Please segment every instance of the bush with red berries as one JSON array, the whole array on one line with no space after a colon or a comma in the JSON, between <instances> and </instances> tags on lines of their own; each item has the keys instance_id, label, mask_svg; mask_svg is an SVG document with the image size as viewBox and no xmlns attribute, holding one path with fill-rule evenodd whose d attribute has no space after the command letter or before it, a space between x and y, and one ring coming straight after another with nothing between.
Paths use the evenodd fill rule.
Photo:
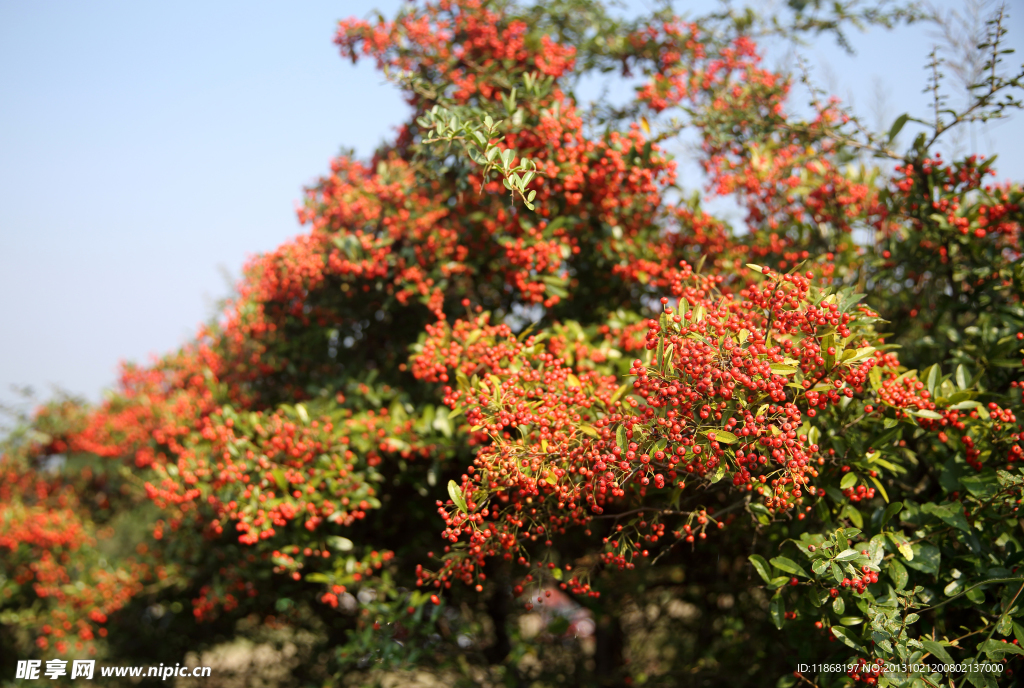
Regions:
<instances>
[{"instance_id":1,"label":"bush with red berries","mask_svg":"<svg viewBox=\"0 0 1024 688\"><path fill-rule=\"evenodd\" d=\"M814 99L810 120L791 113L793 76L765 69L753 34L785 24L735 12L685 22L666 10L626 19L593 0L536 4L439 0L407 6L393 19L341 21L335 40L344 58L372 60L405 94L414 114L369 161L341 155L298 211L306 233L248 264L236 298L191 344L148 367L126 367L116 392L95 408L64 399L48 404L8 439L0 467L0 625L5 671L15 658L91 656L124 663L169 662L261 627L304 629L318 658L295 671L295 685L320 685L335 675L371 685L393 670L426 669L468 685L947 685L1012 685L1024 648L1024 536L1018 511L1024 495L1024 246L1021 186L993 181L992 161L973 156L946 161L940 153L946 131L1017 109L1022 76L1004 70L1005 12L990 22L984 77L963 109L937 107L933 119L901 116L886 133L871 133L836 100ZM696 134L710 194L733 197L747 213L735 228L678 192L677 162L668 142L682 133ZM585 104L576 96L581 76L618 74L636 81L635 97L623 105ZM842 30L850 10L803 3L789 31ZM892 22L915 14L870 10L859 18ZM910 147L897 144L907 124L920 132Z\"/></svg>"}]
</instances>

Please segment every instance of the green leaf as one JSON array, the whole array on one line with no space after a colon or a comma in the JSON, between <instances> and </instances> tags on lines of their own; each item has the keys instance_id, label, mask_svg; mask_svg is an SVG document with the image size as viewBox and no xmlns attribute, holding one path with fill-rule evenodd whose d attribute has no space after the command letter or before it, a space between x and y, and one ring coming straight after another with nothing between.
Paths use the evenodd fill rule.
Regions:
<instances>
[{"instance_id":1,"label":"green leaf","mask_svg":"<svg viewBox=\"0 0 1024 688\"><path fill-rule=\"evenodd\" d=\"M722 430L714 430L707 433L710 439L710 434L714 434L715 441L726 444L732 444L738 442L738 437L733 433Z\"/></svg>"},{"instance_id":2,"label":"green leaf","mask_svg":"<svg viewBox=\"0 0 1024 688\"><path fill-rule=\"evenodd\" d=\"M888 140L891 144L896 138L909 119L909 115L905 113L898 116L893 123L888 133Z\"/></svg>"},{"instance_id":3,"label":"green leaf","mask_svg":"<svg viewBox=\"0 0 1024 688\"><path fill-rule=\"evenodd\" d=\"M766 583L770 583L772 579L770 568L767 561L762 556L754 554L749 556L748 558L758 573Z\"/></svg>"},{"instance_id":4,"label":"green leaf","mask_svg":"<svg viewBox=\"0 0 1024 688\"><path fill-rule=\"evenodd\" d=\"M840 483L840 488L844 490L851 488L856 485L857 481L857 477L855 473L850 472L844 475Z\"/></svg>"},{"instance_id":5,"label":"green leaf","mask_svg":"<svg viewBox=\"0 0 1024 688\"><path fill-rule=\"evenodd\" d=\"M971 587L964 592L967 599L976 605L982 605L985 600L985 593L978 587Z\"/></svg>"},{"instance_id":6,"label":"green leaf","mask_svg":"<svg viewBox=\"0 0 1024 688\"><path fill-rule=\"evenodd\" d=\"M907 570L897 559L891 559L888 564L888 572L894 583L897 590L902 590L906 587L909 577Z\"/></svg>"},{"instance_id":7,"label":"green leaf","mask_svg":"<svg viewBox=\"0 0 1024 688\"><path fill-rule=\"evenodd\" d=\"M968 387L968 379L966 370L961 363L956 369L955 374L955 379L958 386L961 390L966 390Z\"/></svg>"},{"instance_id":8,"label":"green leaf","mask_svg":"<svg viewBox=\"0 0 1024 688\"><path fill-rule=\"evenodd\" d=\"M996 624L996 631L1002 635L1009 635L1013 629L1013 623L1012 619L1009 615L1004 613L999 619Z\"/></svg>"},{"instance_id":9,"label":"green leaf","mask_svg":"<svg viewBox=\"0 0 1024 688\"><path fill-rule=\"evenodd\" d=\"M941 370L938 364L934 364L925 371L924 375L926 387L931 395L934 397L935 393L935 389L941 376Z\"/></svg>"},{"instance_id":10,"label":"green leaf","mask_svg":"<svg viewBox=\"0 0 1024 688\"><path fill-rule=\"evenodd\" d=\"M450 480L448 484L448 492L454 504L464 513L468 513L468 506L460 487L454 480Z\"/></svg>"},{"instance_id":11,"label":"green leaf","mask_svg":"<svg viewBox=\"0 0 1024 688\"><path fill-rule=\"evenodd\" d=\"M325 539L330 547L338 551L345 552L352 550L354 546L353 542L347 538L339 536L330 536Z\"/></svg>"},{"instance_id":12,"label":"green leaf","mask_svg":"<svg viewBox=\"0 0 1024 688\"><path fill-rule=\"evenodd\" d=\"M863 557L858 550L852 549L847 549L836 555L835 560L841 562L851 561Z\"/></svg>"},{"instance_id":13,"label":"green leaf","mask_svg":"<svg viewBox=\"0 0 1024 688\"><path fill-rule=\"evenodd\" d=\"M868 478L875 486L879 492L882 496L885 502L889 503L889 498L886 491L883 486L881 482L876 477L869 475Z\"/></svg>"},{"instance_id":14,"label":"green leaf","mask_svg":"<svg viewBox=\"0 0 1024 688\"><path fill-rule=\"evenodd\" d=\"M889 538L903 557L909 561L913 560L915 556L915 552L906 537L901 533L893 531L887 533Z\"/></svg>"},{"instance_id":15,"label":"green leaf","mask_svg":"<svg viewBox=\"0 0 1024 688\"><path fill-rule=\"evenodd\" d=\"M833 600L832 607L833 611L836 615L840 616L844 613L845 609L845 602L843 596L838 596Z\"/></svg>"},{"instance_id":16,"label":"green leaf","mask_svg":"<svg viewBox=\"0 0 1024 688\"><path fill-rule=\"evenodd\" d=\"M859 528L863 527L863 517L859 510L858 510L853 506L848 504L843 507L840 518L848 518L851 522Z\"/></svg>"},{"instance_id":17,"label":"green leaf","mask_svg":"<svg viewBox=\"0 0 1024 688\"><path fill-rule=\"evenodd\" d=\"M829 562L824 559L818 559L813 562L812 566L812 570L815 574L819 575L823 575L829 567Z\"/></svg>"},{"instance_id":18,"label":"green leaf","mask_svg":"<svg viewBox=\"0 0 1024 688\"><path fill-rule=\"evenodd\" d=\"M937 517L947 524L956 528L966 533L971 533L972 529L966 520L958 503L946 503L939 505L932 503L927 503L921 506L921 511Z\"/></svg>"},{"instance_id":19,"label":"green leaf","mask_svg":"<svg viewBox=\"0 0 1024 688\"><path fill-rule=\"evenodd\" d=\"M288 490L289 484L282 469L276 468L271 471L277 485L282 492L286 495Z\"/></svg>"},{"instance_id":20,"label":"green leaf","mask_svg":"<svg viewBox=\"0 0 1024 688\"><path fill-rule=\"evenodd\" d=\"M890 519L898 514L903 508L903 502L891 502L886 508L882 516L881 525L883 528Z\"/></svg>"},{"instance_id":21,"label":"green leaf","mask_svg":"<svg viewBox=\"0 0 1024 688\"><path fill-rule=\"evenodd\" d=\"M835 538L837 546L840 551L845 550L850 548L848 537L844 529L838 529L835 534Z\"/></svg>"},{"instance_id":22,"label":"green leaf","mask_svg":"<svg viewBox=\"0 0 1024 688\"><path fill-rule=\"evenodd\" d=\"M777 628L780 629L783 627L785 619L785 602L780 592L773 597L770 606L770 614L773 621Z\"/></svg>"},{"instance_id":23,"label":"green leaf","mask_svg":"<svg viewBox=\"0 0 1024 688\"><path fill-rule=\"evenodd\" d=\"M319 583L326 584L331 582L332 580L330 577L323 573L318 572L314 572L306 575L305 580L312 583Z\"/></svg>"},{"instance_id":24,"label":"green leaf","mask_svg":"<svg viewBox=\"0 0 1024 688\"><path fill-rule=\"evenodd\" d=\"M628 446L625 427L622 423L616 428L616 443L624 455L626 453Z\"/></svg>"},{"instance_id":25,"label":"green leaf","mask_svg":"<svg viewBox=\"0 0 1024 688\"><path fill-rule=\"evenodd\" d=\"M951 664L955 663L953 659L942 644L936 641L930 640L921 640L922 644L925 649L943 663Z\"/></svg>"},{"instance_id":26,"label":"green leaf","mask_svg":"<svg viewBox=\"0 0 1024 688\"><path fill-rule=\"evenodd\" d=\"M833 626L832 629L833 634L842 642L846 645L852 648L861 651L865 650L851 638L848 630L841 626Z\"/></svg>"},{"instance_id":27,"label":"green leaf","mask_svg":"<svg viewBox=\"0 0 1024 688\"><path fill-rule=\"evenodd\" d=\"M925 544L912 544L913 558L906 561L906 565L927 574L936 575L939 571L941 556L940 550L936 546Z\"/></svg>"},{"instance_id":28,"label":"green leaf","mask_svg":"<svg viewBox=\"0 0 1024 688\"><path fill-rule=\"evenodd\" d=\"M1013 633L1015 638L1021 646L1024 646L1024 626L1021 626L1021 624L1014 622L1013 625Z\"/></svg>"},{"instance_id":29,"label":"green leaf","mask_svg":"<svg viewBox=\"0 0 1024 688\"><path fill-rule=\"evenodd\" d=\"M792 560L783 556L779 556L771 559L771 564L780 570L789 573L802 576L806 578L811 578L802 567Z\"/></svg>"},{"instance_id":30,"label":"green leaf","mask_svg":"<svg viewBox=\"0 0 1024 688\"><path fill-rule=\"evenodd\" d=\"M998 492L999 488L997 476L989 473L984 473L980 475L968 475L960 477L959 482L963 484L972 495L982 498L989 498Z\"/></svg>"},{"instance_id":31,"label":"green leaf","mask_svg":"<svg viewBox=\"0 0 1024 688\"><path fill-rule=\"evenodd\" d=\"M837 344L835 334L831 333L822 337L822 343L821 347L822 355L825 360L825 367L830 370L836 365L836 354L832 354L828 353L828 349L835 348Z\"/></svg>"}]
</instances>

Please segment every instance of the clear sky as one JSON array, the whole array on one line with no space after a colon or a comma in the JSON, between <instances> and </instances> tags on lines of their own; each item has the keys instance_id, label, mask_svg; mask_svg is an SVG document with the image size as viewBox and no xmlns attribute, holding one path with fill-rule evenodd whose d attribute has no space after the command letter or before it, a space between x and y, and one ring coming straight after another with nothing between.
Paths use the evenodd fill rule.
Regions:
<instances>
[{"instance_id":1,"label":"clear sky","mask_svg":"<svg viewBox=\"0 0 1024 688\"><path fill-rule=\"evenodd\" d=\"M11 400L10 385L32 385L44 397L52 384L95 400L114 382L119 359L144 362L187 341L228 291L225 272L236 279L247 256L273 248L301 231L293 213L303 189L328 169L328 161L343 145L367 156L408 114L399 96L367 62L355 67L340 58L331 40L337 19L367 15L375 8L392 15L398 0L271 2L14 2L0 3L0 400ZM857 107L873 125L880 109L887 124L903 111L924 111L924 65L933 40L924 26L889 32L880 29L856 38L857 57L844 56L831 39L822 39L803 51L820 82ZM999 177L1024 179L1024 117L977 132L978 152L1002 151ZM1024 10L1011 16L1012 65L1024 60ZM704 0L676 6L695 13L712 5ZM771 50L769 65L791 60L780 48Z\"/></svg>"}]
</instances>

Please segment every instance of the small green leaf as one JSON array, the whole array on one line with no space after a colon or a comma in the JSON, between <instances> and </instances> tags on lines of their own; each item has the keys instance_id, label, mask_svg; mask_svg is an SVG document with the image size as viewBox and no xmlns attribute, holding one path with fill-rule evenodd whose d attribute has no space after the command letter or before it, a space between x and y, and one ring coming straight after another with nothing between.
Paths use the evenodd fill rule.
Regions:
<instances>
[{"instance_id":1,"label":"small green leaf","mask_svg":"<svg viewBox=\"0 0 1024 688\"><path fill-rule=\"evenodd\" d=\"M894 583L897 590L903 590L906 586L909 578L907 570L900 562L895 559L891 559L888 564L888 572Z\"/></svg>"},{"instance_id":2,"label":"small green leaf","mask_svg":"<svg viewBox=\"0 0 1024 688\"><path fill-rule=\"evenodd\" d=\"M720 443L731 444L738 442L738 437L732 433L722 430L713 430L706 433L710 439L712 434L714 435L714 439Z\"/></svg>"},{"instance_id":3,"label":"small green leaf","mask_svg":"<svg viewBox=\"0 0 1024 688\"><path fill-rule=\"evenodd\" d=\"M856 485L857 481L857 475L851 472L844 475L840 483L840 488L844 490L851 488Z\"/></svg>"},{"instance_id":4,"label":"small green leaf","mask_svg":"<svg viewBox=\"0 0 1024 688\"><path fill-rule=\"evenodd\" d=\"M886 508L882 516L881 525L883 528L889 520L900 512L903 508L903 502L891 502Z\"/></svg>"},{"instance_id":5,"label":"small green leaf","mask_svg":"<svg viewBox=\"0 0 1024 688\"><path fill-rule=\"evenodd\" d=\"M454 504L464 513L468 513L468 506L464 496L458 484L454 480L450 480L448 484L448 492Z\"/></svg>"},{"instance_id":6,"label":"small green leaf","mask_svg":"<svg viewBox=\"0 0 1024 688\"><path fill-rule=\"evenodd\" d=\"M770 561L772 565L782 571L796 575L802 576L806 578L811 578L802 567L792 560L783 556L777 556Z\"/></svg>"},{"instance_id":7,"label":"small green leaf","mask_svg":"<svg viewBox=\"0 0 1024 688\"><path fill-rule=\"evenodd\" d=\"M289 484L283 472L279 467L271 471L277 485L283 493L287 493Z\"/></svg>"},{"instance_id":8,"label":"small green leaf","mask_svg":"<svg viewBox=\"0 0 1024 688\"><path fill-rule=\"evenodd\" d=\"M966 390L968 387L968 379L966 370L962 364L957 367L955 374L955 379L958 386L961 390Z\"/></svg>"},{"instance_id":9,"label":"small green leaf","mask_svg":"<svg viewBox=\"0 0 1024 688\"><path fill-rule=\"evenodd\" d=\"M1007 614L1003 614L997 622L996 627L997 632L1004 636L1010 634L1013 629L1013 625L1012 618Z\"/></svg>"},{"instance_id":10,"label":"small green leaf","mask_svg":"<svg viewBox=\"0 0 1024 688\"><path fill-rule=\"evenodd\" d=\"M785 619L785 603L781 593L774 595L770 605L770 614L773 621L777 628L781 629L783 627Z\"/></svg>"},{"instance_id":11,"label":"small green leaf","mask_svg":"<svg viewBox=\"0 0 1024 688\"><path fill-rule=\"evenodd\" d=\"M931 654L944 663L953 664L954 660L942 644L936 641L928 640L921 640L923 647Z\"/></svg>"},{"instance_id":12,"label":"small green leaf","mask_svg":"<svg viewBox=\"0 0 1024 688\"><path fill-rule=\"evenodd\" d=\"M926 385L926 387L931 395L934 396L936 387L941 376L941 370L938 364L933 364L924 374Z\"/></svg>"},{"instance_id":13,"label":"small green leaf","mask_svg":"<svg viewBox=\"0 0 1024 688\"><path fill-rule=\"evenodd\" d=\"M878 478L874 476L869 475L868 478L875 486L883 497L884 501L888 503L889 499L886 491Z\"/></svg>"},{"instance_id":14,"label":"small green leaf","mask_svg":"<svg viewBox=\"0 0 1024 688\"><path fill-rule=\"evenodd\" d=\"M843 596L837 596L833 601L832 606L833 612L837 615L841 616L845 610L845 604Z\"/></svg>"},{"instance_id":15,"label":"small green leaf","mask_svg":"<svg viewBox=\"0 0 1024 688\"><path fill-rule=\"evenodd\" d=\"M846 645L857 650L863 651L863 648L850 637L848 630L840 626L833 626L832 629L833 635Z\"/></svg>"},{"instance_id":16,"label":"small green leaf","mask_svg":"<svg viewBox=\"0 0 1024 688\"><path fill-rule=\"evenodd\" d=\"M354 546L353 542L347 538L339 536L330 536L326 538L327 544L333 549L343 552L351 551Z\"/></svg>"},{"instance_id":17,"label":"small green leaf","mask_svg":"<svg viewBox=\"0 0 1024 688\"><path fill-rule=\"evenodd\" d=\"M908 114L904 113L897 117L893 123L888 133L888 141L892 143L905 125L909 118Z\"/></svg>"},{"instance_id":18,"label":"small green leaf","mask_svg":"<svg viewBox=\"0 0 1024 688\"><path fill-rule=\"evenodd\" d=\"M762 556L754 554L749 556L748 558L758 573L766 583L769 583L772 579L770 568L767 561Z\"/></svg>"},{"instance_id":19,"label":"small green leaf","mask_svg":"<svg viewBox=\"0 0 1024 688\"><path fill-rule=\"evenodd\" d=\"M859 510L848 504L843 509L840 517L849 519L851 522L859 528L863 526L863 517Z\"/></svg>"}]
</instances>

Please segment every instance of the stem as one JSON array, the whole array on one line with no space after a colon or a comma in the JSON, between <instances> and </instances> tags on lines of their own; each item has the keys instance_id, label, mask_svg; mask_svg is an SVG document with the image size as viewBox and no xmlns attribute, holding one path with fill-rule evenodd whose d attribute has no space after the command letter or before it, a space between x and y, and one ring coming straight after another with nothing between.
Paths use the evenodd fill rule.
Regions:
<instances>
[{"instance_id":1,"label":"stem","mask_svg":"<svg viewBox=\"0 0 1024 688\"><path fill-rule=\"evenodd\" d=\"M971 590L987 584L1006 582L1020 582L1024 584L1024 578L995 578L980 582L940 603L920 610L920 613L933 610L943 606L951 602L964 595ZM1024 585L1022 585L1022 589L1024 589ZM1021 593L1018 590L1018 595Z\"/></svg>"}]
</instances>

